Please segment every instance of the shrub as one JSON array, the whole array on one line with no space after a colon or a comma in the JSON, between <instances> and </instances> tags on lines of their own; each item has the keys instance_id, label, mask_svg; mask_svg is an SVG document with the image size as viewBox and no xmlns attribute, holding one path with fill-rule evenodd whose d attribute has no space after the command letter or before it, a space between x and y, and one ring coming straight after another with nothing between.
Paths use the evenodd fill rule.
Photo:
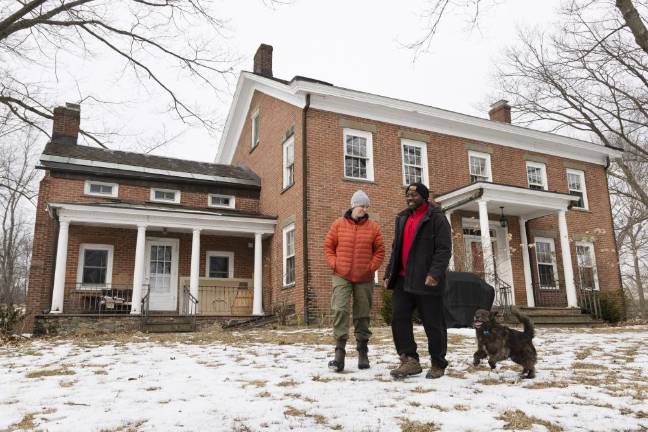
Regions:
<instances>
[{"instance_id":1,"label":"shrub","mask_svg":"<svg viewBox=\"0 0 648 432\"><path fill-rule=\"evenodd\" d=\"M616 290L618 291L602 292L600 296L601 312L603 319L611 323L616 323L625 320L625 314L624 295L622 290Z\"/></svg>"},{"instance_id":2,"label":"shrub","mask_svg":"<svg viewBox=\"0 0 648 432\"><path fill-rule=\"evenodd\" d=\"M24 314L22 308L17 307L13 305L6 305L2 304L4 305L0 305L0 337L5 337L12 333L16 328L19 323L24 319Z\"/></svg>"},{"instance_id":3,"label":"shrub","mask_svg":"<svg viewBox=\"0 0 648 432\"><path fill-rule=\"evenodd\" d=\"M393 291L385 289L382 295L382 306L380 310L380 313L384 321L387 325L391 325L392 319L392 295ZM413 322L417 324L421 324L421 320L419 316L418 308L415 308L413 315Z\"/></svg>"}]
</instances>

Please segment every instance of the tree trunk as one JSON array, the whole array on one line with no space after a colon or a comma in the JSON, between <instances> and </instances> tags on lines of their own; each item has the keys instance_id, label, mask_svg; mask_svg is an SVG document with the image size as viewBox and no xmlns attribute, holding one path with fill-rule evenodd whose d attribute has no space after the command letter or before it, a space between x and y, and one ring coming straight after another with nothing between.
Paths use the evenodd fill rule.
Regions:
<instances>
[{"instance_id":1,"label":"tree trunk","mask_svg":"<svg viewBox=\"0 0 648 432\"><path fill-rule=\"evenodd\" d=\"M643 289L642 278L640 270L640 265L638 255L637 247L634 236L632 239L632 247L633 261L635 274L635 278L639 301L640 314L642 319L647 319L647 313L645 305L645 301Z\"/></svg>"},{"instance_id":2,"label":"tree trunk","mask_svg":"<svg viewBox=\"0 0 648 432\"><path fill-rule=\"evenodd\" d=\"M648 54L648 31L643 23L640 15L630 0L616 0L616 6L622 14L626 23L634 35L636 43Z\"/></svg>"}]
</instances>

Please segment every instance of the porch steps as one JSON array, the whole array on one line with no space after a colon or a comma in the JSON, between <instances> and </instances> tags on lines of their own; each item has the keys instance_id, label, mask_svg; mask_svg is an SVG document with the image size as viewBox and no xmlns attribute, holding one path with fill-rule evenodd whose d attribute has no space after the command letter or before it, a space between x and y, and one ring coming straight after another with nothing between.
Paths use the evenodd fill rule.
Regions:
<instances>
[{"instance_id":1,"label":"porch steps","mask_svg":"<svg viewBox=\"0 0 648 432\"><path fill-rule=\"evenodd\" d=\"M605 321L593 319L590 314L582 313L580 309L576 308L540 307L533 308L519 307L518 310L529 317L535 326L540 327L591 327L603 325ZM510 316L505 322L507 324L519 324L517 320L514 316Z\"/></svg>"},{"instance_id":2,"label":"porch steps","mask_svg":"<svg viewBox=\"0 0 648 432\"><path fill-rule=\"evenodd\" d=\"M146 333L163 333L186 332L193 332L195 329L193 317L179 316L157 315L155 316L149 316L142 326L142 331Z\"/></svg>"}]
</instances>

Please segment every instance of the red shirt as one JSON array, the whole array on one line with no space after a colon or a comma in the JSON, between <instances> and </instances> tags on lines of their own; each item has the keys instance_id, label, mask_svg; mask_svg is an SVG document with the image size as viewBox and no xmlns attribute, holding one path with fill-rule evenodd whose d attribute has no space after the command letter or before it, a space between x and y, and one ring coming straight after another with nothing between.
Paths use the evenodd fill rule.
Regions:
<instances>
[{"instance_id":1,"label":"red shirt","mask_svg":"<svg viewBox=\"0 0 648 432\"><path fill-rule=\"evenodd\" d=\"M403 232L402 257L402 266L399 275L403 277L405 276L406 267L410 249L412 244L417 227L427 211L429 206L429 203L423 203L407 218Z\"/></svg>"}]
</instances>

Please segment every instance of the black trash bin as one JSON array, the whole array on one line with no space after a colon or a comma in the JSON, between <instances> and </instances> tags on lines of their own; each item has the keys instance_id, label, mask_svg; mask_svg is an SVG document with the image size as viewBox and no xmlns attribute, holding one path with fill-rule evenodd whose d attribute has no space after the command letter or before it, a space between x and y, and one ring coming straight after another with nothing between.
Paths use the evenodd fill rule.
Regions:
<instances>
[{"instance_id":1,"label":"black trash bin","mask_svg":"<svg viewBox=\"0 0 648 432\"><path fill-rule=\"evenodd\" d=\"M447 276L447 282L444 295L445 318L447 327L452 328L472 327L474 314L477 309L485 309L490 310L493 304L495 295L495 289L478 276L473 273L463 272L449 272Z\"/></svg>"}]
</instances>

